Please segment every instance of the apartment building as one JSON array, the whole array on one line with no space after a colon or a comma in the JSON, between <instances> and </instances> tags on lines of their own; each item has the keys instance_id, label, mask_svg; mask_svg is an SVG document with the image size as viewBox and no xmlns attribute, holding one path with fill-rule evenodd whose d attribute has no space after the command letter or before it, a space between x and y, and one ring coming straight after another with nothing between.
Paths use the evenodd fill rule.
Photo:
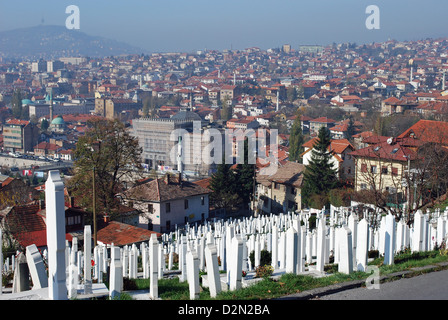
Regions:
<instances>
[{"instance_id":1,"label":"apartment building","mask_svg":"<svg viewBox=\"0 0 448 320\"><path fill-rule=\"evenodd\" d=\"M192 176L207 176L215 170L217 164L211 163L206 163L203 158L208 156L205 151L210 143L210 139L206 134L208 128L198 115L190 111L181 111L170 118L141 118L132 120L132 125L131 134L138 138L139 144L142 149L142 159L148 171L152 169L164 172L165 171L182 170L185 175ZM179 151L179 136L182 136L182 168L179 168L179 163L178 159ZM213 132L218 132L221 139L221 146L225 142L224 130L218 128ZM210 150L211 156L213 156L214 150Z\"/></svg>"},{"instance_id":2,"label":"apartment building","mask_svg":"<svg viewBox=\"0 0 448 320\"><path fill-rule=\"evenodd\" d=\"M302 205L301 196L301 191L303 180L303 174L305 166L303 164L287 161L283 165L279 165L275 173L271 175L263 175L257 174L256 179L256 211L266 213L266 214L300 210Z\"/></svg>"},{"instance_id":3,"label":"apartment building","mask_svg":"<svg viewBox=\"0 0 448 320\"><path fill-rule=\"evenodd\" d=\"M3 146L5 151L18 152L24 153L29 151L33 151L33 146L37 143L38 139L38 134L39 130L38 127L29 121L14 119L9 119L3 126Z\"/></svg>"}]
</instances>

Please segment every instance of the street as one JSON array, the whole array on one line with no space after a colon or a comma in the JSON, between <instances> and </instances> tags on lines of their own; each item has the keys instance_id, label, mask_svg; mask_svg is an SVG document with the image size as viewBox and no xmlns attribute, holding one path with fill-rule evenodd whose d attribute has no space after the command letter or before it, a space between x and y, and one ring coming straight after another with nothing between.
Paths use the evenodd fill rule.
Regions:
<instances>
[{"instance_id":1,"label":"street","mask_svg":"<svg viewBox=\"0 0 448 320\"><path fill-rule=\"evenodd\" d=\"M381 283L379 289L356 288L357 289L346 290L341 292L320 297L316 299L323 300L448 300L448 270L442 270L444 271L432 272L423 275L410 278L407 278L385 283Z\"/></svg>"}]
</instances>

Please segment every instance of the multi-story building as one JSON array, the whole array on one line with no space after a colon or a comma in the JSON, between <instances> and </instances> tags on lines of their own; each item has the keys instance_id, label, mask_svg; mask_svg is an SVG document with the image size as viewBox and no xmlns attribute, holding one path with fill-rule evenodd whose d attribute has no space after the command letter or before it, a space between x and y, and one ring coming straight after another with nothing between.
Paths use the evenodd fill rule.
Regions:
<instances>
[{"instance_id":1,"label":"multi-story building","mask_svg":"<svg viewBox=\"0 0 448 320\"><path fill-rule=\"evenodd\" d=\"M201 119L196 113L189 111L181 111L170 118L147 118L133 119L132 124L132 134L137 137L141 148L143 149L142 156L143 161L149 170L167 171L182 170L185 175L191 175L195 176L202 175L208 176L215 168L217 164L204 162L204 151L211 142L209 138L205 134L208 128L202 125L203 123ZM182 166L180 169L178 158L179 151L178 146L179 136L182 136ZM224 144L224 130L216 129L215 133L219 132L221 139L221 144Z\"/></svg>"},{"instance_id":2,"label":"multi-story building","mask_svg":"<svg viewBox=\"0 0 448 320\"><path fill-rule=\"evenodd\" d=\"M134 101L131 99L117 99L107 98L101 97L103 98L95 98L95 114L111 119L117 118L122 112L130 110L137 111L142 108L142 103Z\"/></svg>"},{"instance_id":3,"label":"multi-story building","mask_svg":"<svg viewBox=\"0 0 448 320\"><path fill-rule=\"evenodd\" d=\"M53 116L59 115L74 114L89 114L90 109L89 105L83 102L78 103L68 102L64 102L66 103L53 104ZM34 116L38 119L50 115L50 104L29 104L29 117Z\"/></svg>"},{"instance_id":4,"label":"multi-story building","mask_svg":"<svg viewBox=\"0 0 448 320\"><path fill-rule=\"evenodd\" d=\"M158 178L136 186L128 190L124 194L124 198L128 206L134 207L142 212L139 223L140 227L159 232L168 232L174 230L176 225L181 226L187 223L200 222L204 222L209 216L209 195L212 191L202 187L194 183L183 180L180 175L174 176L167 175L163 178Z\"/></svg>"},{"instance_id":5,"label":"multi-story building","mask_svg":"<svg viewBox=\"0 0 448 320\"><path fill-rule=\"evenodd\" d=\"M352 152L351 155L355 160L355 183L354 185L355 191L370 190L375 190L378 192L388 192L391 194L398 194L402 200L406 193L406 186L403 182L405 178L405 173L411 169L417 156L416 152L412 150L413 148L408 146L410 141L405 142L401 139L396 139L390 138L385 142L380 142Z\"/></svg>"},{"instance_id":6,"label":"multi-story building","mask_svg":"<svg viewBox=\"0 0 448 320\"><path fill-rule=\"evenodd\" d=\"M29 121L13 119L9 119L3 126L3 146L5 151L20 152L25 153L23 152L33 151L33 146L37 143L38 139L38 127Z\"/></svg>"},{"instance_id":7,"label":"multi-story building","mask_svg":"<svg viewBox=\"0 0 448 320\"><path fill-rule=\"evenodd\" d=\"M294 162L287 161L284 165L280 165L272 175L261 175L257 174L256 179L257 184L255 209L266 214L300 210L302 205L301 196L301 191L303 180L304 165Z\"/></svg>"}]
</instances>

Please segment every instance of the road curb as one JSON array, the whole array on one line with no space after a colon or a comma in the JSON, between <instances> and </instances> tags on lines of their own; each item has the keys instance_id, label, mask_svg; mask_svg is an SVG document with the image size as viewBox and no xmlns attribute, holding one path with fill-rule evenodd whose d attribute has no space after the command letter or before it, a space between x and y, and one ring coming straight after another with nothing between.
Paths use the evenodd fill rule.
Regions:
<instances>
[{"instance_id":1,"label":"road curb","mask_svg":"<svg viewBox=\"0 0 448 320\"><path fill-rule=\"evenodd\" d=\"M365 286L367 280L363 279L364 280L357 280L340 283L324 287L317 288L301 292L288 295L274 299L272 300L308 300L343 291L358 288ZM379 282L381 283L389 281L395 281L400 279L405 276L412 277L420 275L424 272L435 272L440 271L448 268L448 262L443 262L421 267L411 268L410 270L406 270L388 274L380 277Z\"/></svg>"}]
</instances>

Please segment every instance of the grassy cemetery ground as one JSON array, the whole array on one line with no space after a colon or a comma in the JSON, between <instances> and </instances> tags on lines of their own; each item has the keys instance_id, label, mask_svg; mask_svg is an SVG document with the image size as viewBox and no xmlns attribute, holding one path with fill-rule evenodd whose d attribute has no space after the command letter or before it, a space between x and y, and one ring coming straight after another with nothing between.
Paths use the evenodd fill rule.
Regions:
<instances>
[{"instance_id":1,"label":"grassy cemetery ground","mask_svg":"<svg viewBox=\"0 0 448 320\"><path fill-rule=\"evenodd\" d=\"M274 278L265 275L262 279L251 286L234 291L223 291L215 298L218 300L246 300L273 299L288 295L313 289L355 280L366 280L372 273L360 272L354 272L349 275L337 272L337 265L330 264L325 267L326 276L322 277L315 277L307 275L284 274L274 279ZM383 265L383 257L378 257L378 252L370 252L370 256L377 256L370 259L369 265L378 267L380 276L391 274L401 271L408 271L414 268L418 268L443 262L448 262L448 251L443 249L430 251L413 253L406 251L395 255L394 264L390 265ZM171 279L160 279L158 282L159 297L164 300L189 300L189 288L187 282L179 282L178 278ZM149 289L149 279L126 279L124 283L124 291ZM201 287L200 300L206 300L211 299L208 289ZM424 270L413 271L406 274L406 278L428 272ZM121 294L121 300L132 299L130 295L125 292ZM448 266L440 266L432 270L448 268Z\"/></svg>"}]
</instances>

